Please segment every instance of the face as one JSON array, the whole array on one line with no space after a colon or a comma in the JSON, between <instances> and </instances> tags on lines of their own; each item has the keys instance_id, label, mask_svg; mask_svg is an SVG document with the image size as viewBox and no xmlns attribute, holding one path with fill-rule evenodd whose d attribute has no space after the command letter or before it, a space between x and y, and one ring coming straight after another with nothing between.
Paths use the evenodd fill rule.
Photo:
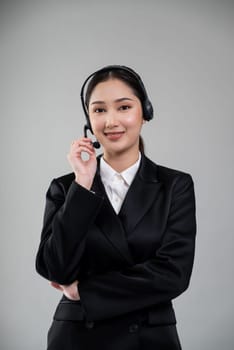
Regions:
<instances>
[{"instance_id":1,"label":"face","mask_svg":"<svg viewBox=\"0 0 234 350\"><path fill-rule=\"evenodd\" d=\"M109 154L113 155L125 152L134 153L138 154L139 148L139 138L141 129L144 122L141 103L139 99L128 85L121 80L117 79L110 79L96 85L91 95L88 108L91 125L95 136L102 145L104 150L104 155Z\"/></svg>"}]
</instances>

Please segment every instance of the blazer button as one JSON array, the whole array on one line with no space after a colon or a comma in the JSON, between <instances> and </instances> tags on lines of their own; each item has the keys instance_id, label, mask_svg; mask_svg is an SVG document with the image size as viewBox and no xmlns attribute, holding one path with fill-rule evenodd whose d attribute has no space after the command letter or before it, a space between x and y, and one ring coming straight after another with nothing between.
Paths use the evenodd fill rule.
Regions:
<instances>
[{"instance_id":1,"label":"blazer button","mask_svg":"<svg viewBox=\"0 0 234 350\"><path fill-rule=\"evenodd\" d=\"M94 326L94 322L92 321L86 321L85 323L85 327L89 329L92 329Z\"/></svg>"},{"instance_id":2,"label":"blazer button","mask_svg":"<svg viewBox=\"0 0 234 350\"><path fill-rule=\"evenodd\" d=\"M135 323L131 324L129 327L129 331L130 333L134 333L138 331L139 327L139 325Z\"/></svg>"}]
</instances>

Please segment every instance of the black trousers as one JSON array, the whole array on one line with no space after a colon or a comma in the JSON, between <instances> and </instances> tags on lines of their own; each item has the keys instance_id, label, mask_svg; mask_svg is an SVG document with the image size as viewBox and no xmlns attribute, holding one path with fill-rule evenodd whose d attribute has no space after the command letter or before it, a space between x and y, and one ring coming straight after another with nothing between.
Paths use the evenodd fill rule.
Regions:
<instances>
[{"instance_id":1,"label":"black trousers","mask_svg":"<svg viewBox=\"0 0 234 350\"><path fill-rule=\"evenodd\" d=\"M179 340L175 324L160 325L158 324L148 324L146 314L137 313L135 314L127 315L103 321L68 321L54 320L48 332L48 350L100 350L100 348L103 350L181 350L181 346Z\"/></svg>"}]
</instances>

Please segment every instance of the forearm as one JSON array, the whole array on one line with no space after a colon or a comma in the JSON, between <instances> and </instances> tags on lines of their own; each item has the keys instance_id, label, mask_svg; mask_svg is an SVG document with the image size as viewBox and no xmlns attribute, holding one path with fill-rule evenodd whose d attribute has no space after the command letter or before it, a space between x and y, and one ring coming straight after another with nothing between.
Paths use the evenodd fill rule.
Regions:
<instances>
[{"instance_id":1,"label":"forearm","mask_svg":"<svg viewBox=\"0 0 234 350\"><path fill-rule=\"evenodd\" d=\"M187 267L180 267L175 262L169 261L165 261L160 258L152 259L144 263L135 265L120 272L116 271L111 272L101 275L91 276L87 279L80 282L78 286L81 301L86 311L88 319L103 319L119 315L139 309L170 301L180 295L188 287L192 268L192 254L191 261L187 263Z\"/></svg>"},{"instance_id":2,"label":"forearm","mask_svg":"<svg viewBox=\"0 0 234 350\"><path fill-rule=\"evenodd\" d=\"M44 277L62 284L68 284L73 282L77 277L79 266L85 247L85 242L87 233L95 218L102 203L102 198L97 196L73 182L62 204L61 193L60 189L60 204L55 199L54 194L58 195L58 185L54 182L47 194L47 203L41 241L36 260L36 270Z\"/></svg>"}]
</instances>

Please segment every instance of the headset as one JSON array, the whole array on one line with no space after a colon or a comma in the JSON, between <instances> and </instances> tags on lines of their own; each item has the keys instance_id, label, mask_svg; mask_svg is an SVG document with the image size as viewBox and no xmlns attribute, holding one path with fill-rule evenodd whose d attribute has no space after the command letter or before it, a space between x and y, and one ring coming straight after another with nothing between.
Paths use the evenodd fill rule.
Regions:
<instances>
[{"instance_id":1,"label":"headset","mask_svg":"<svg viewBox=\"0 0 234 350\"><path fill-rule=\"evenodd\" d=\"M83 84L81 88L80 95L82 107L86 118L86 123L84 127L84 136L87 137L87 133L88 129L93 134L88 112L88 107L85 102L85 97L84 97L86 85L91 78L97 74L115 70L121 70L125 71L129 73L135 78L136 78L142 91L143 99L141 102L142 103L143 115L144 120L149 121L154 118L153 117L153 107L151 102L148 97L145 87L141 78L134 70L126 66L120 65L108 65L94 72L87 77ZM92 145L96 148L100 147L99 141L95 141Z\"/></svg>"}]
</instances>

